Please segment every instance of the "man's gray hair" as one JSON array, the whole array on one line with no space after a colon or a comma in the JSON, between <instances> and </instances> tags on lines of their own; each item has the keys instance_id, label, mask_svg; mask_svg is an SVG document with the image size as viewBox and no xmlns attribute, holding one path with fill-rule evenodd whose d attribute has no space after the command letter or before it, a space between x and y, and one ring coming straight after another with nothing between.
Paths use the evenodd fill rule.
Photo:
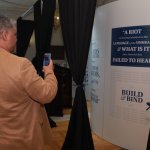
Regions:
<instances>
[{"instance_id":1,"label":"man's gray hair","mask_svg":"<svg viewBox=\"0 0 150 150\"><path fill-rule=\"evenodd\" d=\"M0 15L0 31L5 30L12 29L10 28L15 28L16 26L16 20L9 18L8 17L1 14Z\"/></svg>"}]
</instances>

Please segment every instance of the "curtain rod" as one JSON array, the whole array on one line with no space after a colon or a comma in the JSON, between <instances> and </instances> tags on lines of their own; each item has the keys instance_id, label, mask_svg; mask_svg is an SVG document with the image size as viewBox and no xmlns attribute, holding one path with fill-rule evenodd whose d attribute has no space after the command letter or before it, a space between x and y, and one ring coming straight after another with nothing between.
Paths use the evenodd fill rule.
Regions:
<instances>
[{"instance_id":1,"label":"curtain rod","mask_svg":"<svg viewBox=\"0 0 150 150\"><path fill-rule=\"evenodd\" d=\"M21 13L21 17L25 17L31 13L33 11L34 7L32 5L31 8L30 6L28 10L26 10L22 15ZM43 1L41 0L41 13L42 11L43 5Z\"/></svg>"}]
</instances>

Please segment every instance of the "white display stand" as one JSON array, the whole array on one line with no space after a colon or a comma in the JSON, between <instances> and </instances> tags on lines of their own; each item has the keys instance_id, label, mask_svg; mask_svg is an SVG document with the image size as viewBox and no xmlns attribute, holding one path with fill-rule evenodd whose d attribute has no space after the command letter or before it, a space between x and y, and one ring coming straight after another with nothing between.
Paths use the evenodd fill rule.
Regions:
<instances>
[{"instance_id":1,"label":"white display stand","mask_svg":"<svg viewBox=\"0 0 150 150\"><path fill-rule=\"evenodd\" d=\"M91 45L91 51L90 49L91 57L90 72L91 101L91 124L93 132L94 132L101 137L110 142L117 145L130 150L146 150L148 136L150 124L150 116L149 111L146 111L146 102L150 101L150 66L149 68L150 61L144 59L150 58L150 44L136 44L140 41L149 41L150 33L144 32L144 30L150 27L150 0L120 0L105 5L97 8L95 16ZM117 39L124 39L123 41L128 43L116 44L119 52L121 49L120 59L116 59L114 55L115 45L111 43ZM138 36L133 35L132 29L142 29L137 31L142 32L136 35ZM131 62L131 58L133 58L133 55L135 55L135 63ZM139 57L140 59L142 54L144 61L139 63ZM124 63L122 58L124 54L126 59L126 63ZM114 35L118 33L122 34L124 35ZM134 39L134 43L133 43L131 39ZM143 51L147 49L147 53ZM112 62L116 60L116 64ZM133 49L135 50L133 53Z\"/></svg>"}]
</instances>

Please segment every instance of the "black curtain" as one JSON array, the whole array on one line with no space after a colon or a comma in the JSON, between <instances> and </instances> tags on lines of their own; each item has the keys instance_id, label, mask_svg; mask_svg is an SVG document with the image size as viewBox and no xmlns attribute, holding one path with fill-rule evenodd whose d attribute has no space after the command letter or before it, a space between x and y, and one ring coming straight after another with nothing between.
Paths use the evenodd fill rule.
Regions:
<instances>
[{"instance_id":1,"label":"black curtain","mask_svg":"<svg viewBox=\"0 0 150 150\"><path fill-rule=\"evenodd\" d=\"M147 150L150 150L150 131L149 129L149 133L147 145Z\"/></svg>"},{"instance_id":2,"label":"black curtain","mask_svg":"<svg viewBox=\"0 0 150 150\"><path fill-rule=\"evenodd\" d=\"M31 37L33 32L34 26L34 21L26 20L22 20L22 19L20 16L17 20L17 42L16 51L16 55L23 57L25 56L30 40Z\"/></svg>"},{"instance_id":3,"label":"black curtain","mask_svg":"<svg viewBox=\"0 0 150 150\"><path fill-rule=\"evenodd\" d=\"M35 28L35 32L36 50L36 55L34 59L32 61L39 75L42 75L43 57L44 53L50 51L50 46L52 31L54 19L54 14L56 5L56 1L54 0L43 0L43 5L41 9L41 0L38 0L34 5L34 14ZM41 11L42 8L42 13Z\"/></svg>"},{"instance_id":4,"label":"black curtain","mask_svg":"<svg viewBox=\"0 0 150 150\"><path fill-rule=\"evenodd\" d=\"M66 49L68 62L72 73L73 79L75 82L77 86L74 101L67 133L64 144L63 145L62 150L93 150L94 148L91 131L86 103L86 99L85 95L83 82L84 78L87 61L90 43L92 31L94 17L96 5L96 0L59 0L60 17L63 37L64 41L64 44Z\"/></svg>"}]
</instances>

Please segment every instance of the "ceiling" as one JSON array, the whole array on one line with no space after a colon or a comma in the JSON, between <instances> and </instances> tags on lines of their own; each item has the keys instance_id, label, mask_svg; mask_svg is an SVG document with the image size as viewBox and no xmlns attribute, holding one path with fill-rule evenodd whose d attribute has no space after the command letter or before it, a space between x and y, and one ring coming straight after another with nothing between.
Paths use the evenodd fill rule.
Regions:
<instances>
[{"instance_id":1,"label":"ceiling","mask_svg":"<svg viewBox=\"0 0 150 150\"><path fill-rule=\"evenodd\" d=\"M16 19L29 9L37 0L0 0L0 13L7 15L8 17L12 17L12 18Z\"/></svg>"},{"instance_id":2,"label":"ceiling","mask_svg":"<svg viewBox=\"0 0 150 150\"><path fill-rule=\"evenodd\" d=\"M9 17L16 19L20 16L22 15L28 10L32 7L37 0L0 0L0 13L7 15ZM116 0L97 0L97 5L102 5L109 2L114 1ZM34 16L29 15L25 18L30 19Z\"/></svg>"}]
</instances>

